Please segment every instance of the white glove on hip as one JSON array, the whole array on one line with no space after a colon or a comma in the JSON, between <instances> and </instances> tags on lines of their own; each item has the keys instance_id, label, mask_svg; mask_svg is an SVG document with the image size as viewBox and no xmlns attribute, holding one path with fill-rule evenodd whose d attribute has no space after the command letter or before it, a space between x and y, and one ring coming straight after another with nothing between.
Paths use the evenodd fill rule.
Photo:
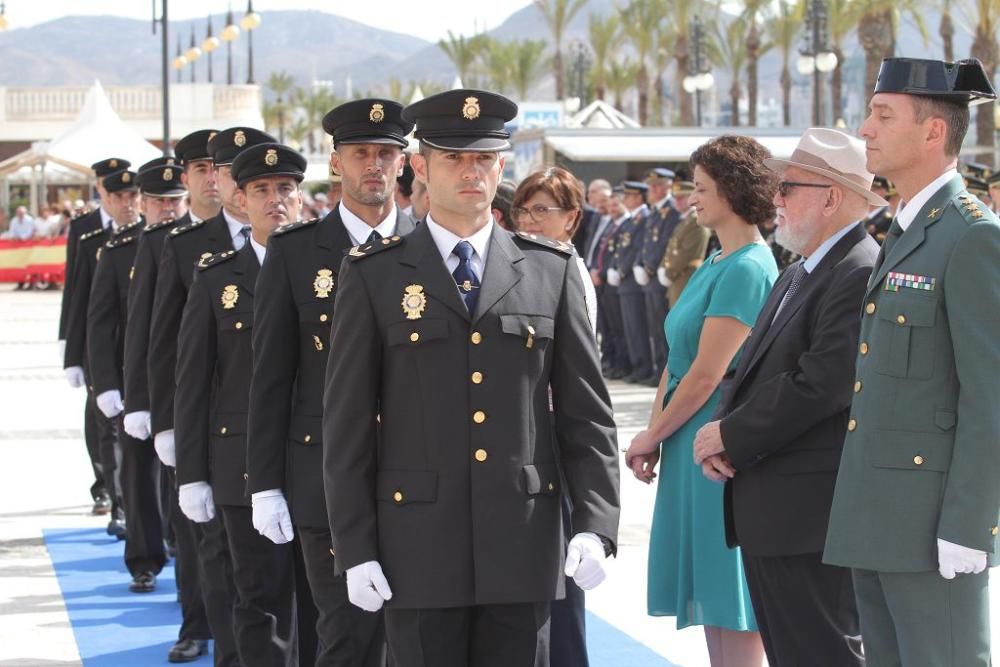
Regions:
<instances>
[{"instance_id":1,"label":"white glove on hip","mask_svg":"<svg viewBox=\"0 0 1000 667\"><path fill-rule=\"evenodd\" d=\"M616 287L620 285L622 277L620 273L617 269L613 268L609 268L607 271L607 281L609 285Z\"/></svg>"},{"instance_id":2,"label":"white glove on hip","mask_svg":"<svg viewBox=\"0 0 1000 667\"><path fill-rule=\"evenodd\" d=\"M215 508L212 489L208 482L201 481L179 485L178 494L178 501L181 509L187 518L196 523L205 523L215 518Z\"/></svg>"},{"instance_id":3,"label":"white glove on hip","mask_svg":"<svg viewBox=\"0 0 1000 667\"><path fill-rule=\"evenodd\" d=\"M176 467L176 452L173 428L156 434L154 437L154 448L161 462L170 467Z\"/></svg>"},{"instance_id":4,"label":"white glove on hip","mask_svg":"<svg viewBox=\"0 0 1000 667\"><path fill-rule=\"evenodd\" d=\"M281 544L289 542L295 537L287 503L280 489L271 489L252 494L252 524L258 532L276 544Z\"/></svg>"},{"instance_id":5,"label":"white glove on hip","mask_svg":"<svg viewBox=\"0 0 1000 667\"><path fill-rule=\"evenodd\" d=\"M103 392L95 398L98 407L105 417L109 418L114 418L122 412L124 408L120 391L115 389Z\"/></svg>"},{"instance_id":6,"label":"white glove on hip","mask_svg":"<svg viewBox=\"0 0 1000 667\"><path fill-rule=\"evenodd\" d=\"M127 434L138 440L145 440L149 438L151 434L151 416L149 411L139 411L125 414L123 421L124 429Z\"/></svg>"},{"instance_id":7,"label":"white glove on hip","mask_svg":"<svg viewBox=\"0 0 1000 667\"><path fill-rule=\"evenodd\" d=\"M661 266L657 270L657 276L658 282L663 286L668 288L671 284L671 280L668 278L666 268Z\"/></svg>"},{"instance_id":8,"label":"white glove on hip","mask_svg":"<svg viewBox=\"0 0 1000 667\"><path fill-rule=\"evenodd\" d=\"M645 286L649 284L650 280L650 276L642 265L636 264L638 265L633 266L633 275L636 282L641 286Z\"/></svg>"},{"instance_id":9,"label":"white glove on hip","mask_svg":"<svg viewBox=\"0 0 1000 667\"><path fill-rule=\"evenodd\" d=\"M384 602L392 598L392 592L381 567L377 561L367 561L346 570L346 583L350 602L356 606L368 612L376 612L383 606Z\"/></svg>"},{"instance_id":10,"label":"white glove on hip","mask_svg":"<svg viewBox=\"0 0 1000 667\"><path fill-rule=\"evenodd\" d=\"M69 385L73 388L79 388L85 386L85 377L83 368L79 366L64 368L64 373Z\"/></svg>"},{"instance_id":11,"label":"white glove on hip","mask_svg":"<svg viewBox=\"0 0 1000 667\"><path fill-rule=\"evenodd\" d=\"M942 577L948 580L954 579L957 574L978 574L985 570L987 563L987 556L986 552L958 545L941 539L937 539L939 567L939 571Z\"/></svg>"},{"instance_id":12,"label":"white glove on hip","mask_svg":"<svg viewBox=\"0 0 1000 667\"><path fill-rule=\"evenodd\" d=\"M572 577L578 586L584 590L591 590L605 580L606 574L604 568L605 554L604 547L599 537L593 533L585 532L574 536L569 543L564 571L566 576Z\"/></svg>"}]
</instances>

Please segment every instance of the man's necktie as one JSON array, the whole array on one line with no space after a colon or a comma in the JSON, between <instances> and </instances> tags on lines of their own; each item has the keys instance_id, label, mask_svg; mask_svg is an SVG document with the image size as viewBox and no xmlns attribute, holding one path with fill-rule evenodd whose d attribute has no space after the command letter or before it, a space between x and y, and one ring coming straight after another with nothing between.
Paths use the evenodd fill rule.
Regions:
<instances>
[{"instance_id":1,"label":"man's necktie","mask_svg":"<svg viewBox=\"0 0 1000 667\"><path fill-rule=\"evenodd\" d=\"M382 235L376 230L372 230L367 240L369 244L382 239Z\"/></svg>"},{"instance_id":2,"label":"man's necktie","mask_svg":"<svg viewBox=\"0 0 1000 667\"><path fill-rule=\"evenodd\" d=\"M465 304L470 314L474 313L479 294L480 283L472 268L471 259L474 253L474 247L467 241L461 241L455 247L452 253L459 258L459 264L452 274Z\"/></svg>"},{"instance_id":3,"label":"man's necktie","mask_svg":"<svg viewBox=\"0 0 1000 667\"><path fill-rule=\"evenodd\" d=\"M235 243L236 247L236 251L242 249L249 241L251 233L251 227L247 225L242 227L238 235L239 241Z\"/></svg>"},{"instance_id":4,"label":"man's necktie","mask_svg":"<svg viewBox=\"0 0 1000 667\"><path fill-rule=\"evenodd\" d=\"M898 219L894 218L883 242L883 256L888 256L892 246L899 240L904 231L900 225Z\"/></svg>"},{"instance_id":5,"label":"man's necktie","mask_svg":"<svg viewBox=\"0 0 1000 667\"><path fill-rule=\"evenodd\" d=\"M800 259L790 270L794 271L791 282L785 293L772 321L776 320L781 311L790 303L799 289L803 280L808 274L804 267L804 263Z\"/></svg>"}]
</instances>

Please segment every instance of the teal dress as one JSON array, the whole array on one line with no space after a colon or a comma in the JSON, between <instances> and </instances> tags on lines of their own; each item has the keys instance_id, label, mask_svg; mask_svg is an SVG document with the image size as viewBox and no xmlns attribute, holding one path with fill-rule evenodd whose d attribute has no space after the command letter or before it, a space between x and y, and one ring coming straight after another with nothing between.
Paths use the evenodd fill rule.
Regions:
<instances>
[{"instance_id":1,"label":"teal dress","mask_svg":"<svg viewBox=\"0 0 1000 667\"><path fill-rule=\"evenodd\" d=\"M678 629L693 625L708 625L740 631L757 631L739 550L726 546L722 503L723 485L706 479L693 461L693 443L697 431L713 417L721 394L717 388L698 412L662 443L656 500L651 530L648 569L648 614L655 616L676 616ZM669 350L667 368L670 373L663 404L667 403L695 359L705 317L732 317L752 328L778 274L772 252L766 245L754 242L715 262L720 252L713 253L692 276L664 324ZM736 367L738 353L730 368Z\"/></svg>"}]
</instances>

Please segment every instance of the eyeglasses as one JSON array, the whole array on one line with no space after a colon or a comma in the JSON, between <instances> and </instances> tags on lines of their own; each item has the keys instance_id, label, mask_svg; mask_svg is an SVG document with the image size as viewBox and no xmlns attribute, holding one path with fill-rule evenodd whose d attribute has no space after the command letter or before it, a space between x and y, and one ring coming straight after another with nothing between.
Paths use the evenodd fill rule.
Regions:
<instances>
[{"instance_id":1,"label":"eyeglasses","mask_svg":"<svg viewBox=\"0 0 1000 667\"><path fill-rule=\"evenodd\" d=\"M566 210L560 207L548 207L541 205L536 205L530 208L516 207L511 208L511 214L514 220L522 219L525 216L529 216L535 222L540 224L550 219L553 213L557 211L561 211Z\"/></svg>"},{"instance_id":2,"label":"eyeglasses","mask_svg":"<svg viewBox=\"0 0 1000 667\"><path fill-rule=\"evenodd\" d=\"M808 183L803 182L781 181L778 186L778 192L781 197L784 198L788 196L794 187L828 188L833 186L828 184Z\"/></svg>"}]
</instances>

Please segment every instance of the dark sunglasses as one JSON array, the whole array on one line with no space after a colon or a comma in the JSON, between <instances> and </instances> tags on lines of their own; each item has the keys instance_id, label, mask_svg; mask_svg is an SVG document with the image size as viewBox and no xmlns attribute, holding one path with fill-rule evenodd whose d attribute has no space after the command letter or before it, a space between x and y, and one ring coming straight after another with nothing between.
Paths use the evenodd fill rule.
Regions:
<instances>
[{"instance_id":1,"label":"dark sunglasses","mask_svg":"<svg viewBox=\"0 0 1000 667\"><path fill-rule=\"evenodd\" d=\"M809 183L801 182L783 181L778 184L778 192L781 197L784 198L788 196L794 187L828 188L833 186L828 184Z\"/></svg>"}]
</instances>

